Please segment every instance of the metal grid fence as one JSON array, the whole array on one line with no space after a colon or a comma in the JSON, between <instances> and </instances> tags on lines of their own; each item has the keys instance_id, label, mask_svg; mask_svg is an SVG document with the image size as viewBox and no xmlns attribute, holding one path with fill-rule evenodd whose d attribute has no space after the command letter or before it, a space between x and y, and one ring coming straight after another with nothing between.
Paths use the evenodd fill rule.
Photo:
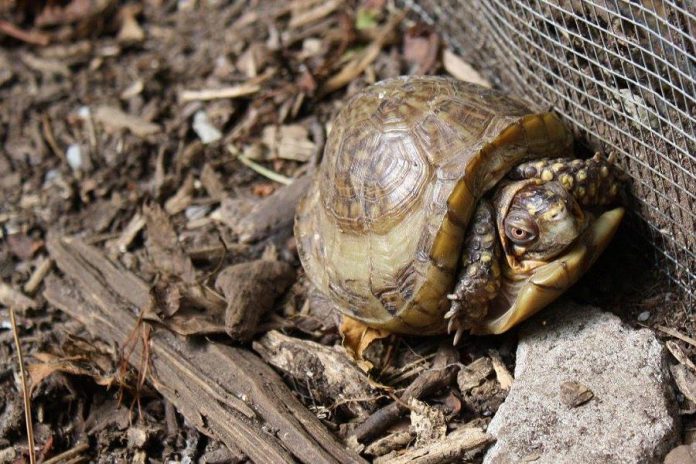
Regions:
<instances>
[{"instance_id":1,"label":"metal grid fence","mask_svg":"<svg viewBox=\"0 0 696 464\"><path fill-rule=\"evenodd\" d=\"M622 166L632 179L632 222L653 247L656 261L684 292L688 306L696 301L696 104L696 4L689 0L497 0L406 0L401 3L426 22L432 24L448 44L496 85L524 97L541 109L552 107L595 149L616 153Z\"/></svg>"}]
</instances>

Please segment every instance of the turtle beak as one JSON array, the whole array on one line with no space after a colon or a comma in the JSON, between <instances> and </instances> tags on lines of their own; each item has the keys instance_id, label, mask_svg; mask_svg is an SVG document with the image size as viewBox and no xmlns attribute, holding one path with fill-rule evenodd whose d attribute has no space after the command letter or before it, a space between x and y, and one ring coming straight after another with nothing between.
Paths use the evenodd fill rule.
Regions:
<instances>
[{"instance_id":1,"label":"turtle beak","mask_svg":"<svg viewBox=\"0 0 696 464\"><path fill-rule=\"evenodd\" d=\"M485 321L479 326L471 330L475 334L500 334L533 315L556 299L579 279L595 261L612 239L624 215L624 209L619 207L605 212L592 222L569 250L552 261L536 268L525 279L512 283L508 293L512 297L501 306L508 308L504 313L496 312L494 307L490 313L495 317Z\"/></svg>"}]
</instances>

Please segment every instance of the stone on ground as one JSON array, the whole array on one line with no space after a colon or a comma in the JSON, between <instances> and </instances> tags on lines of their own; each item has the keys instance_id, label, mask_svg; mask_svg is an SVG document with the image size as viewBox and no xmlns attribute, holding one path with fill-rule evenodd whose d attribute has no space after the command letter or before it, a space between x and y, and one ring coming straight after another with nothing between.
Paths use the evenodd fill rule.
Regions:
<instances>
[{"instance_id":1,"label":"stone on ground","mask_svg":"<svg viewBox=\"0 0 696 464\"><path fill-rule=\"evenodd\" d=\"M484 464L500 464L530 462L535 464L594 463L658 463L677 442L680 425L664 348L650 330L627 327L617 316L589 307L563 302L555 305L528 322L521 328L514 383L508 396L487 430L498 440L485 457Z\"/></svg>"}]
</instances>

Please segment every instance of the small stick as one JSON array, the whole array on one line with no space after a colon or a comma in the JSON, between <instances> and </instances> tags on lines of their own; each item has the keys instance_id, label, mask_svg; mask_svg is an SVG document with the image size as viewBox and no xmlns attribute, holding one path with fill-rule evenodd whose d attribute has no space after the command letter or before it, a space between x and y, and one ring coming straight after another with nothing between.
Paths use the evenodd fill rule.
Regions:
<instances>
[{"instance_id":1,"label":"small stick","mask_svg":"<svg viewBox=\"0 0 696 464\"><path fill-rule=\"evenodd\" d=\"M24 292L29 295L33 295L39 287L45 277L52 267L53 263L50 258L44 258L39 264L23 287Z\"/></svg>"},{"instance_id":2,"label":"small stick","mask_svg":"<svg viewBox=\"0 0 696 464\"><path fill-rule=\"evenodd\" d=\"M245 165L253 170L259 174L269 179L284 185L290 185L294 180L283 175L269 169L253 161L244 155L239 153L237 156L240 161ZM228 146L228 151L233 154L235 154L235 150Z\"/></svg>"},{"instance_id":3,"label":"small stick","mask_svg":"<svg viewBox=\"0 0 696 464\"><path fill-rule=\"evenodd\" d=\"M89 449L89 445L86 443L79 443L72 448L61 453L49 459L45 460L42 464L56 464L62 461L73 457L78 455L83 452Z\"/></svg>"},{"instance_id":4,"label":"small stick","mask_svg":"<svg viewBox=\"0 0 696 464\"><path fill-rule=\"evenodd\" d=\"M655 328L671 336L679 339L695 347L696 347L696 339L690 337L682 334L676 330L663 326L659 325Z\"/></svg>"},{"instance_id":5,"label":"small stick","mask_svg":"<svg viewBox=\"0 0 696 464\"><path fill-rule=\"evenodd\" d=\"M354 430L353 435L359 442L365 444L384 432L408 410L405 406L411 398L419 399L432 393L450 384L456 375L459 368L458 361L458 353L450 347L441 347L433 361L432 367L422 372L404 391L398 400L376 411Z\"/></svg>"},{"instance_id":6,"label":"small stick","mask_svg":"<svg viewBox=\"0 0 696 464\"><path fill-rule=\"evenodd\" d=\"M244 83L239 85L226 87L218 89L188 90L181 91L180 100L184 102L197 100L202 101L218 99L230 99L250 95L259 91L261 87L257 84Z\"/></svg>"},{"instance_id":7,"label":"small stick","mask_svg":"<svg viewBox=\"0 0 696 464\"><path fill-rule=\"evenodd\" d=\"M46 35L39 32L31 31L26 31L5 20L0 19L0 32L2 32L9 36L33 45L45 46L49 44L50 40L49 36Z\"/></svg>"},{"instance_id":8,"label":"small stick","mask_svg":"<svg viewBox=\"0 0 696 464\"><path fill-rule=\"evenodd\" d=\"M23 363L23 358L16 321L14 307L10 306L9 310L14 339L16 347L19 366L20 376L22 383L22 391L24 403L25 420L26 424L30 464L35 464L36 460L34 446L35 446L32 420L30 396L27 389L26 378Z\"/></svg>"},{"instance_id":9,"label":"small stick","mask_svg":"<svg viewBox=\"0 0 696 464\"><path fill-rule=\"evenodd\" d=\"M44 114L42 118L42 131L45 139L55 156L63 162L67 163L65 155L61 150L58 145L56 141L54 133L52 127L51 121L48 115Z\"/></svg>"}]
</instances>

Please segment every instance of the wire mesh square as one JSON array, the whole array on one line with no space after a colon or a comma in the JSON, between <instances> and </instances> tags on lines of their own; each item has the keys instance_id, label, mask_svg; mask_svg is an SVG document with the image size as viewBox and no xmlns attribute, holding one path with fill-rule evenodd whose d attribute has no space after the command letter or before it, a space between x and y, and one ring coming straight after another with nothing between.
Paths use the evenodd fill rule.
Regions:
<instances>
[{"instance_id":1,"label":"wire mesh square","mask_svg":"<svg viewBox=\"0 0 696 464\"><path fill-rule=\"evenodd\" d=\"M403 0L402 4L441 33L445 42L497 86L524 97L540 110L552 107L596 150L616 153L619 163L632 179L632 204L629 209L633 225L650 245L658 264L681 289L690 308L696 300L696 119L696 3L673 0L643 0L630 2L623 0Z\"/></svg>"}]
</instances>

